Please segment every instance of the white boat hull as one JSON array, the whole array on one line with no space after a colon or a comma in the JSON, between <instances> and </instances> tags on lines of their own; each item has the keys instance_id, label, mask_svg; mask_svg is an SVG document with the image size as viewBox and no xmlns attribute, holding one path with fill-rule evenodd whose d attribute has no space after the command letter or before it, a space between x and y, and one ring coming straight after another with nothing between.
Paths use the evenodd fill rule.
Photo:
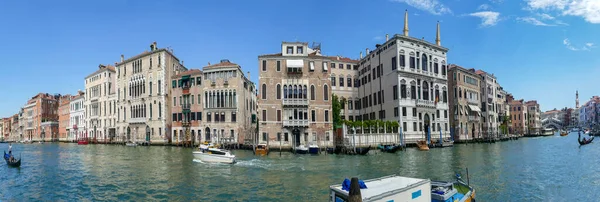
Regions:
<instances>
[{"instance_id":1,"label":"white boat hull","mask_svg":"<svg viewBox=\"0 0 600 202\"><path fill-rule=\"evenodd\" d=\"M222 163L231 164L235 163L235 156L233 155L216 155L203 152L199 151L195 151L194 153L193 151L194 158L199 160L203 162L216 163Z\"/></svg>"}]
</instances>

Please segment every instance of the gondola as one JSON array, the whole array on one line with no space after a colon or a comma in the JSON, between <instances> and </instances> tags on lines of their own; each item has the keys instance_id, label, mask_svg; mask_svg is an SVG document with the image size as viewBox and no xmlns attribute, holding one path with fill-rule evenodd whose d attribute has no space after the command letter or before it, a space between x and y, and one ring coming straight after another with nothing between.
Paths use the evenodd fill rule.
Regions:
<instances>
[{"instance_id":1,"label":"gondola","mask_svg":"<svg viewBox=\"0 0 600 202\"><path fill-rule=\"evenodd\" d=\"M366 148L356 148L356 153L359 155L364 155L368 154L369 150L370 152L371 146L370 146Z\"/></svg>"},{"instance_id":2,"label":"gondola","mask_svg":"<svg viewBox=\"0 0 600 202\"><path fill-rule=\"evenodd\" d=\"M578 138L578 143L581 145L585 145L591 143L592 143L592 142L594 138L594 137L589 138L591 139L584 140L582 141L580 137L580 134Z\"/></svg>"},{"instance_id":3,"label":"gondola","mask_svg":"<svg viewBox=\"0 0 600 202\"><path fill-rule=\"evenodd\" d=\"M10 162L10 155L6 154L6 151L4 151L4 158L8 166L13 167L20 167L21 163L21 159L19 159L15 162Z\"/></svg>"},{"instance_id":4,"label":"gondola","mask_svg":"<svg viewBox=\"0 0 600 202\"><path fill-rule=\"evenodd\" d=\"M382 152L393 153L394 153L400 149L400 146L395 144L390 144L392 145L379 145L378 147Z\"/></svg>"}]
</instances>

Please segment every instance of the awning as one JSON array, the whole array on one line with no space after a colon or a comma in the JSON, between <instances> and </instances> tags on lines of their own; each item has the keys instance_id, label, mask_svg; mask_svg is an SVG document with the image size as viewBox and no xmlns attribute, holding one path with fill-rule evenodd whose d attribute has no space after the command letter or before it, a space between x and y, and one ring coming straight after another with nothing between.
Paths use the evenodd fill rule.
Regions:
<instances>
[{"instance_id":1,"label":"awning","mask_svg":"<svg viewBox=\"0 0 600 202\"><path fill-rule=\"evenodd\" d=\"M286 60L286 66L288 67L292 67L303 68L304 66L303 60Z\"/></svg>"},{"instance_id":2,"label":"awning","mask_svg":"<svg viewBox=\"0 0 600 202\"><path fill-rule=\"evenodd\" d=\"M468 105L471 110L471 111L480 112L481 111L479 107L474 105Z\"/></svg>"}]
</instances>

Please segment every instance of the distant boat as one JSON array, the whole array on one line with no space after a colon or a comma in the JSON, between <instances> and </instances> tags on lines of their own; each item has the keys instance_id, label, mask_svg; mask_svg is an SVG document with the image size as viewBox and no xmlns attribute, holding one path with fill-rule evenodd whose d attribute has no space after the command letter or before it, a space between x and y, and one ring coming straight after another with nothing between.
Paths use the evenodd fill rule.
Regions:
<instances>
[{"instance_id":1,"label":"distant boat","mask_svg":"<svg viewBox=\"0 0 600 202\"><path fill-rule=\"evenodd\" d=\"M545 128L544 130L543 128L542 135L543 136L550 136L554 135L554 129L549 128Z\"/></svg>"},{"instance_id":2,"label":"distant boat","mask_svg":"<svg viewBox=\"0 0 600 202\"><path fill-rule=\"evenodd\" d=\"M581 139L581 135L579 135L578 140L578 142L580 145L584 145L592 143L592 142L594 138L595 137L591 137L590 139L585 139L585 137L582 141Z\"/></svg>"},{"instance_id":3,"label":"distant boat","mask_svg":"<svg viewBox=\"0 0 600 202\"><path fill-rule=\"evenodd\" d=\"M134 142L128 142L127 141L126 146L133 147L138 146L138 144Z\"/></svg>"},{"instance_id":4,"label":"distant boat","mask_svg":"<svg viewBox=\"0 0 600 202\"><path fill-rule=\"evenodd\" d=\"M78 145L88 145L88 140L86 138L82 138L78 140Z\"/></svg>"},{"instance_id":5,"label":"distant boat","mask_svg":"<svg viewBox=\"0 0 600 202\"><path fill-rule=\"evenodd\" d=\"M258 144L255 149L255 155L264 156L268 155L269 151L269 150L266 144Z\"/></svg>"},{"instance_id":6,"label":"distant boat","mask_svg":"<svg viewBox=\"0 0 600 202\"><path fill-rule=\"evenodd\" d=\"M378 147L382 152L393 153L394 153L400 149L400 146L396 144L391 144L389 145L379 145Z\"/></svg>"},{"instance_id":7,"label":"distant boat","mask_svg":"<svg viewBox=\"0 0 600 202\"><path fill-rule=\"evenodd\" d=\"M317 145L313 143L314 144L310 144L308 148L310 154L319 154L319 149L318 145Z\"/></svg>"},{"instance_id":8,"label":"distant boat","mask_svg":"<svg viewBox=\"0 0 600 202\"><path fill-rule=\"evenodd\" d=\"M310 151L309 150L306 146L302 145L300 145L296 147L295 150L297 154L306 154Z\"/></svg>"},{"instance_id":9,"label":"distant boat","mask_svg":"<svg viewBox=\"0 0 600 202\"><path fill-rule=\"evenodd\" d=\"M417 143L418 149L422 151L429 151L429 148L425 140L418 140Z\"/></svg>"},{"instance_id":10,"label":"distant boat","mask_svg":"<svg viewBox=\"0 0 600 202\"><path fill-rule=\"evenodd\" d=\"M361 155L367 155L369 152L371 148L370 144L369 147L365 148L364 147L356 148L356 154Z\"/></svg>"},{"instance_id":11,"label":"distant boat","mask_svg":"<svg viewBox=\"0 0 600 202\"><path fill-rule=\"evenodd\" d=\"M568 131L561 131L560 134L560 136L567 136L569 134Z\"/></svg>"}]
</instances>

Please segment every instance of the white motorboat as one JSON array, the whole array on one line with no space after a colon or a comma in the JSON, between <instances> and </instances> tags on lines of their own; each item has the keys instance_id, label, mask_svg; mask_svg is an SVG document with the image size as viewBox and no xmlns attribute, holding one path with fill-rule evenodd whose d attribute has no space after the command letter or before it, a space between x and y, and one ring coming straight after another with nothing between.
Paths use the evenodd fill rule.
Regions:
<instances>
[{"instance_id":1,"label":"white motorboat","mask_svg":"<svg viewBox=\"0 0 600 202\"><path fill-rule=\"evenodd\" d=\"M304 145L300 145L296 147L295 150L297 154L307 154L309 152L309 148L308 148Z\"/></svg>"},{"instance_id":2,"label":"white motorboat","mask_svg":"<svg viewBox=\"0 0 600 202\"><path fill-rule=\"evenodd\" d=\"M224 163L231 164L235 163L235 159L236 159L235 155L231 154L231 152L227 150L215 148L210 147L210 145L200 145L200 151L195 151L193 152L194 158L199 160L203 162L218 163Z\"/></svg>"},{"instance_id":3,"label":"white motorboat","mask_svg":"<svg viewBox=\"0 0 600 202\"><path fill-rule=\"evenodd\" d=\"M137 143L133 142L128 142L127 141L126 146L134 147L138 145Z\"/></svg>"}]
</instances>

